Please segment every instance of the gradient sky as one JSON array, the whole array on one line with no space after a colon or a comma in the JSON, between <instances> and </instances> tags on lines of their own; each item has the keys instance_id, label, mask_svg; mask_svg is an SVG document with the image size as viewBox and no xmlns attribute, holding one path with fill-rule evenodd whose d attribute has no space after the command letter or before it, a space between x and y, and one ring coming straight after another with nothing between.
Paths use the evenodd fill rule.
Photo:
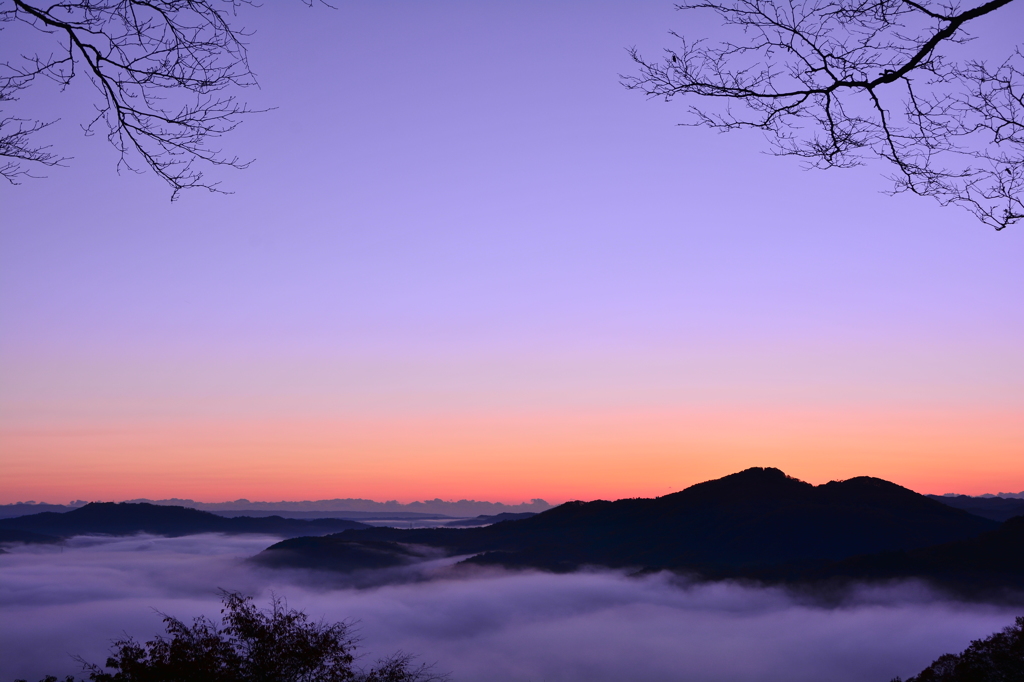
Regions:
<instances>
[{"instance_id":1,"label":"gradient sky","mask_svg":"<svg viewBox=\"0 0 1024 682\"><path fill-rule=\"evenodd\" d=\"M662 2L343 2L337 11L282 2L242 13L261 89L244 93L254 106L275 106L222 140L225 150L257 159L249 170L222 174L229 197L189 191L175 204L153 174L115 173L116 156L101 137L82 137L92 94L83 82L61 94L46 84L26 92L18 106L63 117L47 139L74 161L43 179L0 189L0 501L183 497L205 500L361 497L377 499L472 498L509 502L659 495L750 466L776 466L811 483L873 474L928 493L1024 491L1024 224L996 233L962 212L917 197L886 197L881 165L822 174L765 154L762 137L678 127L686 105L647 100L620 87L617 74L631 72L626 46L652 54L669 43L668 30L715 32L715 22L687 18ZM1013 4L978 29L986 50L1004 54L1024 14Z\"/></svg>"}]
</instances>

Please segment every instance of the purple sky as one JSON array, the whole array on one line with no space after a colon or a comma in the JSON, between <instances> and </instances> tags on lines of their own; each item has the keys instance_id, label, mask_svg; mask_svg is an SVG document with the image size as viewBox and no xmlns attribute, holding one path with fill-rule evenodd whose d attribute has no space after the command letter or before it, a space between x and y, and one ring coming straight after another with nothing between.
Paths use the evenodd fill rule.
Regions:
<instances>
[{"instance_id":1,"label":"purple sky","mask_svg":"<svg viewBox=\"0 0 1024 682\"><path fill-rule=\"evenodd\" d=\"M652 55L669 43L668 29L706 31L715 25L675 13L670 2L342 3L337 11L282 2L242 13L261 89L246 93L251 104L278 108L252 118L222 142L227 151L257 159L249 170L222 174L231 197L189 191L174 205L153 174L115 174L115 154L100 137L82 138L91 95L83 83L60 95L45 85L26 92L20 106L62 117L47 139L75 160L41 180L0 187L0 431L21 477L0 501L48 497L43 481L68 458L110 468L102 442L89 452L33 441L31 429L70 432L84 424L260 422L270 418L393 419L529 412L555 416L590 410L639 413L669 409L771 410L938 411L1003 415L999 434L978 431L978 448L937 462L968 493L1024 489L1024 467L1010 455L1024 451L1024 226L995 233L957 209L942 209L928 199L885 196L880 165L851 171L805 172L792 160L769 157L758 133L726 135L679 127L684 104L649 101L620 87L617 74L633 71L624 48L635 45ZM984 25L986 49L1003 50L1024 20L1024 9L1012 5ZM927 447L907 436L916 463L901 469L904 485L924 485ZM861 474L871 461L836 455L835 476ZM508 500L554 495L545 490L510 489ZM383 484L338 492L367 497ZM141 485L123 496L160 496Z\"/></svg>"}]
</instances>

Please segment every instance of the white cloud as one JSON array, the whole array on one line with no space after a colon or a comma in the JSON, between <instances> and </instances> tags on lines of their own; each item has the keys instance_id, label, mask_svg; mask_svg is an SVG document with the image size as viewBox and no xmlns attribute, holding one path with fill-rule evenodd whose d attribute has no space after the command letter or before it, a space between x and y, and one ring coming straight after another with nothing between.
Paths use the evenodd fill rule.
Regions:
<instances>
[{"instance_id":1,"label":"white cloud","mask_svg":"<svg viewBox=\"0 0 1024 682\"><path fill-rule=\"evenodd\" d=\"M162 630L158 610L185 619L218 613L217 587L242 591L265 601L272 591L315 618L357 621L364 651L370 658L399 650L413 652L453 673L455 682L548 680L597 682L628 679L713 681L864 682L914 674L940 654L956 650L1011 623L1015 612L1003 607L942 601L918 584L859 590L837 605L825 606L778 589L761 589L725 583L694 585L663 574L633 579L610 571L564 575L483 571L453 577L438 563L429 568L446 577L389 584L355 588L330 575L296 571L276 572L247 565L243 560L273 542L274 538L206 535L181 538L76 538L62 548L19 548L0 557L0 681L77 673L71 654L102 663L111 640L125 633L144 639Z\"/></svg>"}]
</instances>

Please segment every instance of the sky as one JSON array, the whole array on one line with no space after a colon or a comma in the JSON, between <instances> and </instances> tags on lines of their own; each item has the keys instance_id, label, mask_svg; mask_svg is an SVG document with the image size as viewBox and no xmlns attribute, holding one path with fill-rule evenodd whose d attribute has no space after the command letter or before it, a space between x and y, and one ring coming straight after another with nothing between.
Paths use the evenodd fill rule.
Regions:
<instances>
[{"instance_id":1,"label":"sky","mask_svg":"<svg viewBox=\"0 0 1024 682\"><path fill-rule=\"evenodd\" d=\"M669 2L395 2L340 2L337 9L280 2L241 12L260 86L242 93L253 106L277 108L251 117L221 143L227 152L256 160L248 170L219 174L230 196L193 191L170 204L168 189L151 174L116 173L116 155L101 136L81 135L93 103L88 85L34 87L12 108L61 116L45 139L72 162L0 192L0 502L188 498L205 501L342 498L525 501L656 496L752 466L774 466L812 483L872 474L925 493L1024 491L1024 226L993 232L963 212L920 198L886 195L881 165L823 174L767 154L762 136L680 127L686 104L646 100L618 82L633 70L625 48L652 54L670 44L669 29L716 36L714 20L680 16ZM978 28L986 50L1005 54L1023 9L1012 4Z\"/></svg>"}]
</instances>

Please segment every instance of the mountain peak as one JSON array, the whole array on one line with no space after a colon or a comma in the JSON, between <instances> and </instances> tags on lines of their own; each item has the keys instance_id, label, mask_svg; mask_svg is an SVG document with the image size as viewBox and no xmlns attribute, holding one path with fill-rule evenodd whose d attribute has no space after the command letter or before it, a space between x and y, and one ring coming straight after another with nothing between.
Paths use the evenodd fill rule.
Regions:
<instances>
[{"instance_id":1,"label":"mountain peak","mask_svg":"<svg viewBox=\"0 0 1024 682\"><path fill-rule=\"evenodd\" d=\"M664 496L669 499L686 500L695 502L702 499L751 499L774 498L779 496L804 495L812 493L815 486L790 476L778 468L770 467L752 467L742 471L716 479L696 484L676 493Z\"/></svg>"}]
</instances>

